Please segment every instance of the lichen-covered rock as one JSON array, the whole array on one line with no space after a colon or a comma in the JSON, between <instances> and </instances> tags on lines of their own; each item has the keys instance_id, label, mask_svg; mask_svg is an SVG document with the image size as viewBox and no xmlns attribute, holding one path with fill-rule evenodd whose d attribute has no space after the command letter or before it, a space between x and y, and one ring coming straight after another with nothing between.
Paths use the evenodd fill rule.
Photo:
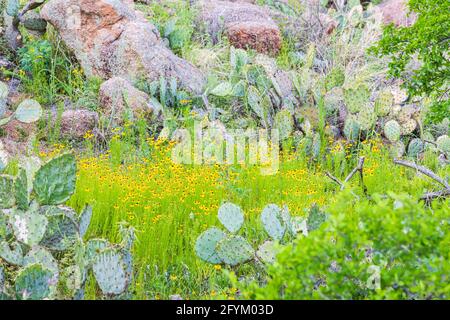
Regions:
<instances>
[{"instance_id":1,"label":"lichen-covered rock","mask_svg":"<svg viewBox=\"0 0 450 320\"><path fill-rule=\"evenodd\" d=\"M143 78L153 82L161 77L175 77L179 83L181 87L198 94L202 91L205 80L203 74L191 64L173 54L162 42L157 28L138 15L130 5L131 1L111 0L51 0L45 4L41 11L41 16L56 28L64 42L74 53L84 70L86 76L98 76L104 79L108 79L115 76L119 76L133 82Z\"/></svg>"},{"instance_id":2,"label":"lichen-covered rock","mask_svg":"<svg viewBox=\"0 0 450 320\"><path fill-rule=\"evenodd\" d=\"M124 117L143 117L147 118L152 117L159 117L160 111L151 102L150 97L145 93L135 88L125 79L118 77L114 77L102 84L99 91L99 95L100 105L105 116L110 119L116 124L122 124ZM131 111L131 114L127 114L127 111Z\"/></svg>"},{"instance_id":3,"label":"lichen-covered rock","mask_svg":"<svg viewBox=\"0 0 450 320\"><path fill-rule=\"evenodd\" d=\"M98 114L92 111L84 109L79 109L77 110L67 110L62 113L61 118L60 127L60 131L63 136L73 140L78 140L83 138L88 131L92 131L96 126L98 122Z\"/></svg>"},{"instance_id":4,"label":"lichen-covered rock","mask_svg":"<svg viewBox=\"0 0 450 320\"><path fill-rule=\"evenodd\" d=\"M262 53L275 55L279 52L282 42L282 36L277 24L273 20L265 9L256 5L247 2L215 1L204 1L197 2L196 6L199 12L199 18L198 16L199 25L203 25L214 41L217 41L220 33L223 32L227 35L232 45L238 48L250 48Z\"/></svg>"}]
</instances>

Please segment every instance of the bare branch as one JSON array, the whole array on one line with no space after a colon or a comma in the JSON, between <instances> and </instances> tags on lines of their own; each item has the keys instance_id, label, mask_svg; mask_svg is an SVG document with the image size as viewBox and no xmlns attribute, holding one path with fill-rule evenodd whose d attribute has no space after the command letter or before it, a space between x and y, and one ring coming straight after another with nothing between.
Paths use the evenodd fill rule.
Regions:
<instances>
[{"instance_id":1,"label":"bare branch","mask_svg":"<svg viewBox=\"0 0 450 320\"><path fill-rule=\"evenodd\" d=\"M359 171L360 173L362 172L365 159L365 157L360 157L357 167L354 168L346 178L344 181L344 183L346 183L352 178L355 173Z\"/></svg>"},{"instance_id":2,"label":"bare branch","mask_svg":"<svg viewBox=\"0 0 450 320\"><path fill-rule=\"evenodd\" d=\"M424 167L411 162L406 161L397 159L394 159L394 163L400 165L414 169L419 172L426 175L437 182L444 186L445 188L450 190L450 186L448 182L436 175L435 173L428 169Z\"/></svg>"},{"instance_id":3,"label":"bare branch","mask_svg":"<svg viewBox=\"0 0 450 320\"><path fill-rule=\"evenodd\" d=\"M427 193L423 195L420 199L421 200L427 202L425 203L429 203L433 200L437 198L442 198L449 197L450 195L450 189L445 189L440 191Z\"/></svg>"},{"instance_id":4,"label":"bare branch","mask_svg":"<svg viewBox=\"0 0 450 320\"><path fill-rule=\"evenodd\" d=\"M341 190L343 190L345 186L344 185L340 180L332 175L328 172L325 172L326 176L328 177L340 186Z\"/></svg>"}]
</instances>

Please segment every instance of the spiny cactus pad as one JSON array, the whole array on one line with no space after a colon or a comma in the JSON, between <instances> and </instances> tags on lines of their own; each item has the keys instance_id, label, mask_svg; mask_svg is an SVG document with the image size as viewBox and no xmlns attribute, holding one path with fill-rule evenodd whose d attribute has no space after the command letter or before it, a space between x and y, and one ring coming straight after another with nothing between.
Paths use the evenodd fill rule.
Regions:
<instances>
[{"instance_id":1,"label":"spiny cactus pad","mask_svg":"<svg viewBox=\"0 0 450 320\"><path fill-rule=\"evenodd\" d=\"M118 252L113 249L107 249L97 255L93 265L93 270L95 278L100 288L104 294L115 295L121 294L126 290L129 279L127 278L125 270L125 266L121 256Z\"/></svg>"},{"instance_id":2,"label":"spiny cactus pad","mask_svg":"<svg viewBox=\"0 0 450 320\"><path fill-rule=\"evenodd\" d=\"M215 264L223 262L217 253L216 248L218 243L222 240L226 238L226 234L218 228L213 227L205 231L198 237L195 247L195 251L198 257L207 262Z\"/></svg>"},{"instance_id":3,"label":"spiny cactus pad","mask_svg":"<svg viewBox=\"0 0 450 320\"><path fill-rule=\"evenodd\" d=\"M45 233L48 222L47 218L37 212L33 211L25 212L19 211L10 216L10 223L12 226L16 239L21 242L30 246L36 245L42 240Z\"/></svg>"},{"instance_id":4,"label":"spiny cactus pad","mask_svg":"<svg viewBox=\"0 0 450 320\"><path fill-rule=\"evenodd\" d=\"M24 169L20 168L15 180L14 187L16 202L18 208L22 210L27 210L29 206L30 199L30 195L28 189L28 181L27 177L26 172Z\"/></svg>"},{"instance_id":5,"label":"spiny cactus pad","mask_svg":"<svg viewBox=\"0 0 450 320\"><path fill-rule=\"evenodd\" d=\"M275 262L275 260L277 252L276 247L276 243L272 241L266 241L259 247L256 253L257 257L263 261L263 262L270 263L270 264Z\"/></svg>"},{"instance_id":6,"label":"spiny cactus pad","mask_svg":"<svg viewBox=\"0 0 450 320\"><path fill-rule=\"evenodd\" d=\"M275 115L274 124L274 128L278 130L279 136L279 137L282 141L286 139L290 136L294 129L294 121L293 117L289 111L289 110L285 109L280 111Z\"/></svg>"},{"instance_id":7,"label":"spiny cactus pad","mask_svg":"<svg viewBox=\"0 0 450 320\"><path fill-rule=\"evenodd\" d=\"M436 141L436 143L439 149L440 149L445 153L448 155L450 155L450 137L447 135L441 135L443 136L438 137Z\"/></svg>"},{"instance_id":8,"label":"spiny cactus pad","mask_svg":"<svg viewBox=\"0 0 450 320\"><path fill-rule=\"evenodd\" d=\"M15 284L16 298L23 300L42 300L46 298L50 295L50 287L52 283L52 272L46 269L40 264L33 264L23 269L18 275L15 280Z\"/></svg>"},{"instance_id":9,"label":"spiny cactus pad","mask_svg":"<svg viewBox=\"0 0 450 320\"><path fill-rule=\"evenodd\" d=\"M69 208L51 206L43 207L44 213L48 220L48 224L43 238L40 244L52 250L61 251L67 250L76 240L79 236L78 231L78 226L74 218L75 214L73 210Z\"/></svg>"},{"instance_id":10,"label":"spiny cactus pad","mask_svg":"<svg viewBox=\"0 0 450 320\"><path fill-rule=\"evenodd\" d=\"M10 208L14 205L15 201L14 192L13 193L14 187L14 180L12 176L6 175L0 175L0 209L3 208Z\"/></svg>"},{"instance_id":11,"label":"spiny cactus pad","mask_svg":"<svg viewBox=\"0 0 450 320\"><path fill-rule=\"evenodd\" d=\"M375 101L375 110L378 116L383 117L388 115L393 105L394 100L394 96L392 94L390 90L385 90L380 93Z\"/></svg>"},{"instance_id":12,"label":"spiny cactus pad","mask_svg":"<svg viewBox=\"0 0 450 320\"><path fill-rule=\"evenodd\" d=\"M421 139L417 138L411 140L408 146L408 156L414 158L416 158L423 152L425 147L424 143Z\"/></svg>"},{"instance_id":13,"label":"spiny cactus pad","mask_svg":"<svg viewBox=\"0 0 450 320\"><path fill-rule=\"evenodd\" d=\"M0 81L0 100L5 100L7 98L9 90L7 85L4 82Z\"/></svg>"},{"instance_id":14,"label":"spiny cactus pad","mask_svg":"<svg viewBox=\"0 0 450 320\"><path fill-rule=\"evenodd\" d=\"M261 221L266 231L270 237L276 240L281 240L286 232L286 225L283 223L281 215L281 209L277 205L273 204L268 204L263 210L261 214Z\"/></svg>"},{"instance_id":15,"label":"spiny cactus pad","mask_svg":"<svg viewBox=\"0 0 450 320\"><path fill-rule=\"evenodd\" d=\"M88 205L83 209L83 210L80 216L79 221L79 231L80 237L84 237L88 229L92 217L92 213L93 211L92 206Z\"/></svg>"},{"instance_id":16,"label":"spiny cactus pad","mask_svg":"<svg viewBox=\"0 0 450 320\"><path fill-rule=\"evenodd\" d=\"M227 230L233 233L237 232L241 227L244 221L244 215L240 207L234 204L230 203L224 203L219 209L218 213L218 217L221 222Z\"/></svg>"},{"instance_id":17,"label":"spiny cactus pad","mask_svg":"<svg viewBox=\"0 0 450 320\"><path fill-rule=\"evenodd\" d=\"M21 247L19 243L17 242L11 243L13 244L7 244L9 243L5 241L1 241L3 242L0 242L0 257L3 259L8 263L14 265L19 266L23 264L23 252Z\"/></svg>"},{"instance_id":18,"label":"spiny cactus pad","mask_svg":"<svg viewBox=\"0 0 450 320\"><path fill-rule=\"evenodd\" d=\"M370 97L370 92L368 88L365 84L361 84L354 88L344 89L344 95L345 103L349 112L356 113L360 111L362 106L366 105L369 101Z\"/></svg>"},{"instance_id":19,"label":"spiny cactus pad","mask_svg":"<svg viewBox=\"0 0 450 320\"><path fill-rule=\"evenodd\" d=\"M32 123L38 121L42 115L42 110L41 105L36 101L31 99L27 99L23 101L22 101L17 108L15 114L15 118L19 121L25 123Z\"/></svg>"},{"instance_id":20,"label":"spiny cactus pad","mask_svg":"<svg viewBox=\"0 0 450 320\"><path fill-rule=\"evenodd\" d=\"M359 136L361 128L359 123L354 119L352 117L348 117L345 122L344 130L344 134L347 139L351 141L359 140Z\"/></svg>"},{"instance_id":21,"label":"spiny cactus pad","mask_svg":"<svg viewBox=\"0 0 450 320\"><path fill-rule=\"evenodd\" d=\"M254 254L254 250L247 241L243 237L239 236L231 236L221 240L217 245L216 250L218 255L223 263L233 266L243 263L252 259Z\"/></svg>"},{"instance_id":22,"label":"spiny cactus pad","mask_svg":"<svg viewBox=\"0 0 450 320\"><path fill-rule=\"evenodd\" d=\"M53 205L60 204L68 200L75 190L76 174L76 162L75 157L71 154L65 154L51 160L41 167L36 174L34 181L34 190L37 196L38 202L42 205Z\"/></svg>"},{"instance_id":23,"label":"spiny cactus pad","mask_svg":"<svg viewBox=\"0 0 450 320\"><path fill-rule=\"evenodd\" d=\"M365 104L367 105L362 106L360 112L358 113L357 120L360 125L361 129L365 130L369 130L376 124L377 118L377 113L376 115L374 108L369 104Z\"/></svg>"},{"instance_id":24,"label":"spiny cactus pad","mask_svg":"<svg viewBox=\"0 0 450 320\"><path fill-rule=\"evenodd\" d=\"M401 123L401 134L404 135L408 135L412 133L417 128L417 124L416 120L412 119L410 119L405 122Z\"/></svg>"},{"instance_id":25,"label":"spiny cactus pad","mask_svg":"<svg viewBox=\"0 0 450 320\"><path fill-rule=\"evenodd\" d=\"M391 143L393 144L390 147L390 154L395 158L402 157L405 153L406 148L404 144L401 140Z\"/></svg>"},{"instance_id":26,"label":"spiny cactus pad","mask_svg":"<svg viewBox=\"0 0 450 320\"><path fill-rule=\"evenodd\" d=\"M343 68L338 67L334 67L331 71L326 77L326 81L325 82L326 86L326 90L328 91L336 87L339 87L343 85L345 81L345 74Z\"/></svg>"},{"instance_id":27,"label":"spiny cactus pad","mask_svg":"<svg viewBox=\"0 0 450 320\"><path fill-rule=\"evenodd\" d=\"M31 248L31 249L24 258L23 264L26 266L37 263L41 265L46 269L47 269L53 273L55 279L57 280L59 272L58 264L56 260L48 250L40 246L35 246Z\"/></svg>"},{"instance_id":28,"label":"spiny cactus pad","mask_svg":"<svg viewBox=\"0 0 450 320\"><path fill-rule=\"evenodd\" d=\"M400 138L401 132L401 128L398 122L394 120L391 120L387 122L384 127L384 134L387 139L393 142L398 141Z\"/></svg>"},{"instance_id":29,"label":"spiny cactus pad","mask_svg":"<svg viewBox=\"0 0 450 320\"><path fill-rule=\"evenodd\" d=\"M233 85L229 82L222 82L209 92L212 94L212 95L220 97L224 97L232 95L233 91Z\"/></svg>"},{"instance_id":30,"label":"spiny cactus pad","mask_svg":"<svg viewBox=\"0 0 450 320\"><path fill-rule=\"evenodd\" d=\"M96 256L101 252L110 246L109 242L107 240L101 239L91 239L86 243L84 258L87 265L88 265L92 264L95 260Z\"/></svg>"},{"instance_id":31,"label":"spiny cactus pad","mask_svg":"<svg viewBox=\"0 0 450 320\"><path fill-rule=\"evenodd\" d=\"M7 0L6 12L9 16L14 17L18 14L20 6L20 1L18 0Z\"/></svg>"}]
</instances>

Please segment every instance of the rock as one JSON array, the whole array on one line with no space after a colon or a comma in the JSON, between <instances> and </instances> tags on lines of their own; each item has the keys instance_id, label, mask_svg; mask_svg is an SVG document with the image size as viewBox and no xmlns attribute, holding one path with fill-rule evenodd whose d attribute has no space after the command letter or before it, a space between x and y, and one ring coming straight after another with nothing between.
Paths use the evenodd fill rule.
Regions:
<instances>
[{"instance_id":1,"label":"rock","mask_svg":"<svg viewBox=\"0 0 450 320\"><path fill-rule=\"evenodd\" d=\"M94 130L98 123L98 113L84 109L78 109L76 110L67 110L62 113L60 123L61 135L68 138L72 140L80 140L84 137L87 132Z\"/></svg>"},{"instance_id":2,"label":"rock","mask_svg":"<svg viewBox=\"0 0 450 320\"><path fill-rule=\"evenodd\" d=\"M384 24L394 23L395 26L410 26L415 22L416 16L414 13L408 15L407 0L386 0L378 6L382 14Z\"/></svg>"},{"instance_id":3,"label":"rock","mask_svg":"<svg viewBox=\"0 0 450 320\"><path fill-rule=\"evenodd\" d=\"M203 74L191 64L173 54L162 42L157 28L148 22L139 14L134 11L131 1L111 0L49 0L41 10L41 16L56 28L64 42L74 53L87 76L97 76L106 80L113 77L121 77L133 82L143 79L154 81L161 77L176 78L182 88L195 93L201 93L205 82Z\"/></svg>"},{"instance_id":4,"label":"rock","mask_svg":"<svg viewBox=\"0 0 450 320\"><path fill-rule=\"evenodd\" d=\"M131 110L133 117L143 117L148 118L160 116L160 112L155 105L152 104L149 96L145 93L135 88L125 79L118 77L114 77L102 84L99 91L99 95L100 105L105 116L116 124L121 124L126 114L127 110Z\"/></svg>"},{"instance_id":5,"label":"rock","mask_svg":"<svg viewBox=\"0 0 450 320\"><path fill-rule=\"evenodd\" d=\"M239 2L221 1L211 1L203 0L195 4L199 11L198 21L199 25L203 25L212 38L217 43L219 34L223 31L230 41L232 45L238 48L250 48L262 53L274 55L278 53L281 48L282 42L281 31L265 9L256 5L247 2L237 1Z\"/></svg>"},{"instance_id":6,"label":"rock","mask_svg":"<svg viewBox=\"0 0 450 320\"><path fill-rule=\"evenodd\" d=\"M28 140L31 135L35 132L36 128L36 123L28 124L22 123L17 120L13 119L6 124L1 126L1 130L2 134L0 140L3 144L4 149L10 158L19 157L23 156L27 151L29 142ZM6 117L10 116L13 113L9 111L3 116Z\"/></svg>"}]
</instances>

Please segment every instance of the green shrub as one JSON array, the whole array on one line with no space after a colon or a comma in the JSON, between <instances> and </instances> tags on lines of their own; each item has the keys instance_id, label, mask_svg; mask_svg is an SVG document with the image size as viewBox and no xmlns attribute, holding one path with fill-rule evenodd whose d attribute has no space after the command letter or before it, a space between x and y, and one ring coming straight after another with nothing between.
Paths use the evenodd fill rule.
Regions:
<instances>
[{"instance_id":1,"label":"green shrub","mask_svg":"<svg viewBox=\"0 0 450 320\"><path fill-rule=\"evenodd\" d=\"M391 194L387 197L374 196L372 201L366 200L356 203L351 193L343 193L329 209L331 218L325 225L305 238L300 238L281 252L277 257L277 262L269 270L268 282L262 286L255 282L242 287L244 298L262 299L448 299L450 295L450 237L449 231L450 215L447 203L435 206L432 211L408 197ZM379 287L377 283L377 274L379 270Z\"/></svg>"}]
</instances>

